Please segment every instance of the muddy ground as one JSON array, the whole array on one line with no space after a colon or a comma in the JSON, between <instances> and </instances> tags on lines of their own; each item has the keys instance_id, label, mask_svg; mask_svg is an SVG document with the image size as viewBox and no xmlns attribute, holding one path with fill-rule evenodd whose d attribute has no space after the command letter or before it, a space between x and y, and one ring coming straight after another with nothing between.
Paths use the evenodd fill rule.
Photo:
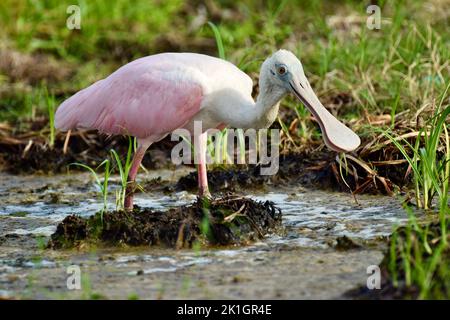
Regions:
<instances>
[{"instance_id":1,"label":"muddy ground","mask_svg":"<svg viewBox=\"0 0 450 320\"><path fill-rule=\"evenodd\" d=\"M216 169L209 168L209 184L213 191L227 191L232 192L252 187L264 188L265 185L293 184L316 188L343 191L348 192L349 188L356 193L385 194L391 195L395 189L406 187L411 184L411 175L406 162L395 146L388 144L384 141L382 149L378 148L375 140L363 139L361 146L344 160L340 160L337 154L325 148L321 141L315 141L296 148L285 146L287 138L283 135L281 151L278 161L279 169L276 175L260 175L260 165L236 165L232 166L216 165ZM4 123L0 124L0 170L16 174L44 173L49 174L65 173L69 171L80 171L80 167L70 165L74 163L82 163L94 168L107 158L111 159L110 150L115 150L120 155L126 155L129 144L128 137L103 135L91 130L77 130L71 133L56 132L53 146L50 145L49 137L48 120L44 117L32 121L14 125ZM172 169L176 167L171 160L172 149L178 142L167 137L161 141L151 146L143 160L143 165L147 170L162 169ZM173 190L185 190L194 191L197 185L196 174L192 173L180 179ZM272 127L280 129L276 122ZM157 183L154 187L162 187Z\"/></svg>"},{"instance_id":2,"label":"muddy ground","mask_svg":"<svg viewBox=\"0 0 450 320\"><path fill-rule=\"evenodd\" d=\"M133 210L127 211L123 210L101 211L86 218L74 214L67 217L58 225L56 230L52 235L47 247L54 249L71 248L95 244L118 246L126 245L131 246L163 246L171 248L191 248L196 245L206 246L245 245L265 237L265 235L284 232L281 223L281 210L270 201L255 201L248 197L237 196L226 196L217 198L198 197L193 203L160 211L134 206Z\"/></svg>"},{"instance_id":3,"label":"muddy ground","mask_svg":"<svg viewBox=\"0 0 450 320\"><path fill-rule=\"evenodd\" d=\"M44 173L46 174L65 173L69 170L79 171L79 167L69 166L73 163L81 163L95 167L105 159L111 157L110 150L114 150L120 155L126 154L128 149L128 138L121 136L111 136L99 134L95 131L79 130L70 134L69 139L66 133L56 132L54 145L50 146L49 138L48 119L43 117L31 122L25 122L21 124L11 125L4 123L0 123L0 170L16 174ZM169 139L165 139L154 145L147 151L147 155L142 162L146 169L174 168L170 159L171 149L176 144Z\"/></svg>"},{"instance_id":4,"label":"muddy ground","mask_svg":"<svg viewBox=\"0 0 450 320\"><path fill-rule=\"evenodd\" d=\"M3 173L0 180L0 295L5 298L167 298L268 298L279 299L318 298L346 298L346 291L365 284L367 277L367 266L381 263L387 239L394 226L405 222L407 218L397 199L383 196L359 195L356 203L350 194L307 189L298 185L265 185L263 189L249 187L236 193L260 201L272 201L282 210L285 233L268 235L248 246L219 246L208 248L197 246L191 249L169 249L161 247L127 247L82 246L71 250L50 250L44 248L59 222L72 213L86 217L96 212L102 205L90 177L87 173L52 176L20 176ZM160 210L192 203L196 198L194 193L183 191L167 192L166 188L175 190L179 179L191 173L190 167L170 170L151 171L147 174L142 173L139 182L143 185L154 185L157 180L163 188L136 195L136 201L139 206ZM75 264L81 268L83 289L71 291L67 287L67 268ZM118 177L113 177L112 189L117 187ZM111 198L110 208L115 207Z\"/></svg>"}]
</instances>

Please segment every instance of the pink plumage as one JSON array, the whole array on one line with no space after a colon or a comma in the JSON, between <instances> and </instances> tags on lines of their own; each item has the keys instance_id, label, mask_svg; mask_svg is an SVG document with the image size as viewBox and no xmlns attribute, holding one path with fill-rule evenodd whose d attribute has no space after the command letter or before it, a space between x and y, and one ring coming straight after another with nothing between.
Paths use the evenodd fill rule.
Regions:
<instances>
[{"instance_id":1,"label":"pink plumage","mask_svg":"<svg viewBox=\"0 0 450 320\"><path fill-rule=\"evenodd\" d=\"M61 104L56 113L55 124L58 129L67 130L77 128L93 128L108 134L128 134L142 139L162 136L184 125L199 111L204 92L204 88L202 83L186 63L185 59L177 59L169 54L162 54L142 58L125 65L109 76L80 91Z\"/></svg>"}]
</instances>

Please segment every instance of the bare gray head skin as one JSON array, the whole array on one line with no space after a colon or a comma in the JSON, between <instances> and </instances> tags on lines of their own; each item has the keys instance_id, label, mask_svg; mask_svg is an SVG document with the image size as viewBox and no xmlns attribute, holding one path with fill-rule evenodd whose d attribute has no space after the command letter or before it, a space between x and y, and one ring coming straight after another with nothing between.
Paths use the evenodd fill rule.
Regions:
<instances>
[{"instance_id":1,"label":"bare gray head skin","mask_svg":"<svg viewBox=\"0 0 450 320\"><path fill-rule=\"evenodd\" d=\"M269 95L278 100L290 93L297 97L308 109L314 116L321 128L324 141L329 148L338 152L349 152L355 150L360 144L360 138L351 130L329 113L319 100L310 85L304 73L302 64L298 58L291 52L287 50L280 50L264 61L261 68L260 79L260 90L263 91L265 96Z\"/></svg>"}]
</instances>

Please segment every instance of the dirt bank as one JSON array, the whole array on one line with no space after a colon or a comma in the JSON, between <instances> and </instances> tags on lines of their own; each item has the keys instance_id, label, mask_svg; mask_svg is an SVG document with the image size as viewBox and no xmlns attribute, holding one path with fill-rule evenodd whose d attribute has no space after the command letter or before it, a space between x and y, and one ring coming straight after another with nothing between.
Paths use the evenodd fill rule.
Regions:
<instances>
[{"instance_id":1,"label":"dirt bank","mask_svg":"<svg viewBox=\"0 0 450 320\"><path fill-rule=\"evenodd\" d=\"M75 215L68 216L58 225L56 231L51 237L48 247L53 248L66 248L75 247L90 242L114 245L159 245L178 248L191 247L197 243L203 245L243 245L263 238L266 234L281 231L281 212L271 201L257 202L246 197L229 197L211 200L198 198L193 204L174 208L164 211L156 211L137 207L131 212L122 211L99 213L86 219Z\"/></svg>"}]
</instances>

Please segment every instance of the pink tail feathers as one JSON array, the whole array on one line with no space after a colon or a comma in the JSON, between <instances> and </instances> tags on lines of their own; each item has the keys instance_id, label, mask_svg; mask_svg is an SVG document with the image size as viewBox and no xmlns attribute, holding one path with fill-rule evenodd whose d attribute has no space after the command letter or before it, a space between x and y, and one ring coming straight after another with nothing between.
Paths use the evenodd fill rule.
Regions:
<instances>
[{"instance_id":1,"label":"pink tail feathers","mask_svg":"<svg viewBox=\"0 0 450 320\"><path fill-rule=\"evenodd\" d=\"M63 131L74 129L78 127L87 127L91 124L94 113L100 111L92 108L95 104L99 93L100 85L103 80L101 80L78 92L63 102L58 108L55 114L55 127Z\"/></svg>"},{"instance_id":2,"label":"pink tail feathers","mask_svg":"<svg viewBox=\"0 0 450 320\"><path fill-rule=\"evenodd\" d=\"M55 127L60 130L65 131L72 129L75 129L77 126L78 120L77 118L79 114L76 112L77 106L74 106L70 104L63 103L57 110L55 114Z\"/></svg>"}]
</instances>

